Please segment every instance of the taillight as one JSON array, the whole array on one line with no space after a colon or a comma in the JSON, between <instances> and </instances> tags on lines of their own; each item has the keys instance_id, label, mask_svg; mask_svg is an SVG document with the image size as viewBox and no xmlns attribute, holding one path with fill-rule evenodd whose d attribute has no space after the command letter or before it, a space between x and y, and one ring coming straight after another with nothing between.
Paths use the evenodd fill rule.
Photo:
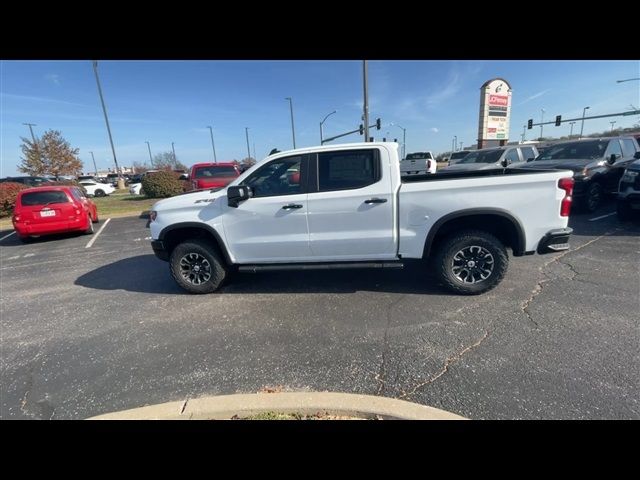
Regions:
<instances>
[{"instance_id":1,"label":"taillight","mask_svg":"<svg viewBox=\"0 0 640 480\"><path fill-rule=\"evenodd\" d=\"M75 212L76 215L80 215L81 211L78 209L76 209Z\"/></svg>"},{"instance_id":2,"label":"taillight","mask_svg":"<svg viewBox=\"0 0 640 480\"><path fill-rule=\"evenodd\" d=\"M562 199L560 212L560 216L564 217L568 217L571 209L572 197L574 185L574 178L563 178L558 181L558 188L565 190L565 197Z\"/></svg>"}]
</instances>

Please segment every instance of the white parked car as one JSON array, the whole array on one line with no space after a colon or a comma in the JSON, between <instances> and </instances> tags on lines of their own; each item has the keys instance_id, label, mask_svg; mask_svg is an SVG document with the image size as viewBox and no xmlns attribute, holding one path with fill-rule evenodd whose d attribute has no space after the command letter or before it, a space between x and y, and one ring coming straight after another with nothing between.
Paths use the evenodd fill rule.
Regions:
<instances>
[{"instance_id":1,"label":"white parked car","mask_svg":"<svg viewBox=\"0 0 640 480\"><path fill-rule=\"evenodd\" d=\"M103 197L112 193L116 190L112 185L100 183L93 180L83 180L79 182L82 187L86 190L88 196Z\"/></svg>"},{"instance_id":2,"label":"white parked car","mask_svg":"<svg viewBox=\"0 0 640 480\"><path fill-rule=\"evenodd\" d=\"M129 185L129 193L133 195L141 195L142 193L142 184L140 183L134 183Z\"/></svg>"},{"instance_id":3,"label":"white parked car","mask_svg":"<svg viewBox=\"0 0 640 480\"><path fill-rule=\"evenodd\" d=\"M430 151L425 152L417 152L408 154L405 159L400 162L400 172L402 176L413 175L435 174L437 167L436 161Z\"/></svg>"}]
</instances>

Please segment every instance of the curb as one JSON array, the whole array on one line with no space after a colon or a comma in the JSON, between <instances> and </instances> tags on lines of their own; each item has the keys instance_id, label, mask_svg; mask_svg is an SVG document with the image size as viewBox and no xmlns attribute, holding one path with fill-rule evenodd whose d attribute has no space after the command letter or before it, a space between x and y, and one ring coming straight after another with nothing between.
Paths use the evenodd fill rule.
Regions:
<instances>
[{"instance_id":1,"label":"curb","mask_svg":"<svg viewBox=\"0 0 640 480\"><path fill-rule=\"evenodd\" d=\"M244 417L266 412L311 414L322 412L339 415L356 415L367 418L376 418L406 420L465 420L466 418L443 410L410 402L384 397L365 395L328 392L285 392L278 393L240 394L197 398L148 406L95 416L87 420L219 420L230 419L235 415Z\"/></svg>"}]
</instances>

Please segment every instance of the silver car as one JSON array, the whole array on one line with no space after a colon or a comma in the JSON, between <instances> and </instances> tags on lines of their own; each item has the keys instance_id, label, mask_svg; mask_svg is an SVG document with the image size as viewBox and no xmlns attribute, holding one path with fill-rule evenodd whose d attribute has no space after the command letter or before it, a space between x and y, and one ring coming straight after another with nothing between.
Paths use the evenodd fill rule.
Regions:
<instances>
[{"instance_id":1,"label":"silver car","mask_svg":"<svg viewBox=\"0 0 640 480\"><path fill-rule=\"evenodd\" d=\"M484 170L488 169L503 168L509 165L519 164L523 164L534 159L538 154L536 147L529 145L518 145L516 146L508 146L484 149L472 151L457 163L439 170L439 172L446 172L476 170Z\"/></svg>"}]
</instances>

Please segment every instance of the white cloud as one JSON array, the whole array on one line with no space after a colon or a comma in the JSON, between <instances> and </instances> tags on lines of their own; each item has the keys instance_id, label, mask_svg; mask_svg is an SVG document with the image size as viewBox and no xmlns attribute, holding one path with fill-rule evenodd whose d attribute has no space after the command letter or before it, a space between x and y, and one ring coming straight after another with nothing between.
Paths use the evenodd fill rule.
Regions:
<instances>
[{"instance_id":1,"label":"white cloud","mask_svg":"<svg viewBox=\"0 0 640 480\"><path fill-rule=\"evenodd\" d=\"M440 130L436 127L432 127L430 130L435 133L438 133L439 131Z\"/></svg>"},{"instance_id":2,"label":"white cloud","mask_svg":"<svg viewBox=\"0 0 640 480\"><path fill-rule=\"evenodd\" d=\"M56 85L60 85L60 75L51 73L44 75L44 78L49 81Z\"/></svg>"},{"instance_id":3,"label":"white cloud","mask_svg":"<svg viewBox=\"0 0 640 480\"><path fill-rule=\"evenodd\" d=\"M540 97L544 95L550 91L552 89L548 89L541 91L532 95L528 97L517 105L518 106L522 105L530 101Z\"/></svg>"},{"instance_id":4,"label":"white cloud","mask_svg":"<svg viewBox=\"0 0 640 480\"><path fill-rule=\"evenodd\" d=\"M68 105L80 106L84 107L89 106L84 104L49 98L33 96L21 95L4 93L0 93L1 96L10 99L25 101L41 102L54 103Z\"/></svg>"}]
</instances>

